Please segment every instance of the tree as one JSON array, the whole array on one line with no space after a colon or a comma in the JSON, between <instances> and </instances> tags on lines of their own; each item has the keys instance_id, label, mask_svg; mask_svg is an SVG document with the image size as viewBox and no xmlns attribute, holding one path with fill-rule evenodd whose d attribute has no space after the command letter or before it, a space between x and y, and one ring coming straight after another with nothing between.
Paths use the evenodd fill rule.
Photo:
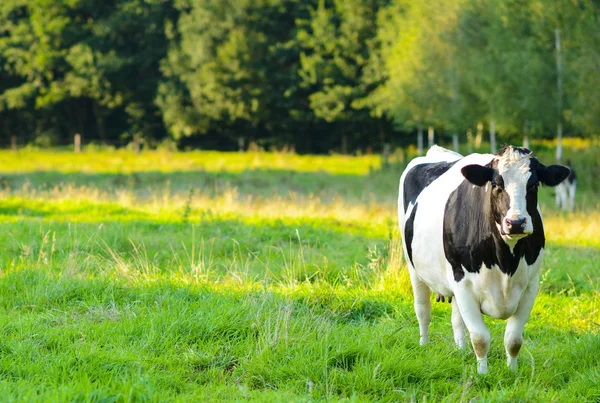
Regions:
<instances>
[{"instance_id":1,"label":"tree","mask_svg":"<svg viewBox=\"0 0 600 403\"><path fill-rule=\"evenodd\" d=\"M460 2L440 0L431 2L415 2L399 0L381 14L379 34L384 44L382 51L385 59L388 81L375 93L379 103L385 106L398 126L405 129L417 128L421 140L423 127L431 126L456 131L460 128L464 113L463 100L460 96L461 78L460 66L457 61L456 36L456 20Z\"/></svg>"},{"instance_id":2,"label":"tree","mask_svg":"<svg viewBox=\"0 0 600 403\"><path fill-rule=\"evenodd\" d=\"M299 61L298 51L293 40L295 33L295 21L306 7L301 1L285 0L243 0L236 2L221 0L206 1L180 1L175 5L181 13L176 25L168 31L172 42L168 57L162 62L162 71L167 78L161 85L157 103L162 110L165 123L175 138L197 134L213 133L233 139L238 136L261 137L277 136L281 139L292 140L289 133L294 131L293 114L303 109L298 100L297 68Z\"/></svg>"},{"instance_id":3,"label":"tree","mask_svg":"<svg viewBox=\"0 0 600 403\"><path fill-rule=\"evenodd\" d=\"M302 49L300 75L302 80L301 85L308 90L310 106L316 118L328 123L341 133L341 151L347 152L349 140L357 141L365 131L371 132L373 125L379 129L378 137L383 144L387 120L381 110L373 111L372 106L367 100L369 96L384 80L384 76L380 69L381 64L378 58L379 42L376 36L377 28L377 13L389 2L384 0L339 0L327 1L321 0L316 7L311 9L310 18L299 22L298 40Z\"/></svg>"}]
</instances>

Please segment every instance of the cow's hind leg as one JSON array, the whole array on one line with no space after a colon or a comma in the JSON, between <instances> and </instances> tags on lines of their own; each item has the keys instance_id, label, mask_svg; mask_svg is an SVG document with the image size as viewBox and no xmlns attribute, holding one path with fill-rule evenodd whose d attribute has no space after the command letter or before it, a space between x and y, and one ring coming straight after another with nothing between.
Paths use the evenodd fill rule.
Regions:
<instances>
[{"instance_id":1,"label":"cow's hind leg","mask_svg":"<svg viewBox=\"0 0 600 403\"><path fill-rule=\"evenodd\" d=\"M575 200L576 186L576 182L572 182L574 183L569 184L568 188L569 192L569 208L568 206L569 211L573 211L575 206Z\"/></svg>"},{"instance_id":2,"label":"cow's hind leg","mask_svg":"<svg viewBox=\"0 0 600 403\"><path fill-rule=\"evenodd\" d=\"M414 300L414 306L420 329L420 344L423 345L427 344L429 340L429 336L428 332L431 315L430 288L422 281L418 277L414 269L409 266L409 271L413 290Z\"/></svg>"},{"instance_id":3,"label":"cow's hind leg","mask_svg":"<svg viewBox=\"0 0 600 403\"><path fill-rule=\"evenodd\" d=\"M466 340L466 328L460 312L456 298L454 298L452 302L452 324L454 335L454 340L456 344L459 349L464 350L466 345L465 338Z\"/></svg>"},{"instance_id":4,"label":"cow's hind leg","mask_svg":"<svg viewBox=\"0 0 600 403\"><path fill-rule=\"evenodd\" d=\"M515 371L517 366L517 360L523 341L522 335L525 324L529 317L538 291L538 281L536 278L526 290L523 295L515 313L508 319L504 339L504 343L507 356L507 363L511 370Z\"/></svg>"}]
</instances>

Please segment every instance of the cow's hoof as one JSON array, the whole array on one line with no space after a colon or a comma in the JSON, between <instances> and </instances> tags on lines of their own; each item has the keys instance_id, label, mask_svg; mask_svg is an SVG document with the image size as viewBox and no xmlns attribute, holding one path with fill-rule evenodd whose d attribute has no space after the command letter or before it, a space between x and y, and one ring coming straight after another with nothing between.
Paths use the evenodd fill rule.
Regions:
<instances>
[{"instance_id":1,"label":"cow's hoof","mask_svg":"<svg viewBox=\"0 0 600 403\"><path fill-rule=\"evenodd\" d=\"M483 360L478 360L477 371L480 374L486 374L487 372L488 367L487 366L487 359L481 359Z\"/></svg>"}]
</instances>

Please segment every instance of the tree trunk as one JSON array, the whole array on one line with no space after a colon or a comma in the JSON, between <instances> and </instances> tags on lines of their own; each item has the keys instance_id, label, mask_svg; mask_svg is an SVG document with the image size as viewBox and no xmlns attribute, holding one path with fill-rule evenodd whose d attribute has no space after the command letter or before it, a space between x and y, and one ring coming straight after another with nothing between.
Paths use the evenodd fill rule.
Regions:
<instances>
[{"instance_id":1,"label":"tree trunk","mask_svg":"<svg viewBox=\"0 0 600 403\"><path fill-rule=\"evenodd\" d=\"M423 140L423 131L422 126L419 125L418 128L417 141L418 155L423 155L423 148L424 144Z\"/></svg>"},{"instance_id":2,"label":"tree trunk","mask_svg":"<svg viewBox=\"0 0 600 403\"><path fill-rule=\"evenodd\" d=\"M560 163L562 158L562 118L563 108L562 104L563 100L562 64L561 53L561 46L560 31L557 27L555 30L556 62L557 68L557 80L558 100L557 105L558 109L557 130L557 141L556 158L558 163Z\"/></svg>"},{"instance_id":3,"label":"tree trunk","mask_svg":"<svg viewBox=\"0 0 600 403\"><path fill-rule=\"evenodd\" d=\"M493 155L496 151L496 136L495 121L491 119L490 124L490 144L491 152Z\"/></svg>"},{"instance_id":4,"label":"tree trunk","mask_svg":"<svg viewBox=\"0 0 600 403\"><path fill-rule=\"evenodd\" d=\"M430 126L428 130L428 148L431 148L434 144L434 128Z\"/></svg>"},{"instance_id":5,"label":"tree trunk","mask_svg":"<svg viewBox=\"0 0 600 403\"><path fill-rule=\"evenodd\" d=\"M473 153L473 137L472 130L469 129L467 132L467 153L469 154Z\"/></svg>"},{"instance_id":6,"label":"tree trunk","mask_svg":"<svg viewBox=\"0 0 600 403\"><path fill-rule=\"evenodd\" d=\"M389 159L391 151L391 147L390 143L385 143L383 147L382 160L382 166L384 167L388 167L389 165Z\"/></svg>"},{"instance_id":7,"label":"tree trunk","mask_svg":"<svg viewBox=\"0 0 600 403\"><path fill-rule=\"evenodd\" d=\"M341 150L342 154L347 154L348 152L348 136L345 134L343 134L342 139Z\"/></svg>"},{"instance_id":8,"label":"tree trunk","mask_svg":"<svg viewBox=\"0 0 600 403\"><path fill-rule=\"evenodd\" d=\"M459 152L459 141L458 134L453 134L452 138L453 140L453 147L454 151Z\"/></svg>"},{"instance_id":9,"label":"tree trunk","mask_svg":"<svg viewBox=\"0 0 600 403\"><path fill-rule=\"evenodd\" d=\"M85 108L82 104L81 100L74 100L74 102L76 102L77 107L75 108L77 116L77 125L78 129L77 134L86 134L84 133L85 123Z\"/></svg>"},{"instance_id":10,"label":"tree trunk","mask_svg":"<svg viewBox=\"0 0 600 403\"><path fill-rule=\"evenodd\" d=\"M102 115L101 117L101 112L97 101L93 101L93 110L96 122L98 134L102 143L106 143L106 138L105 134L104 121Z\"/></svg>"},{"instance_id":11,"label":"tree trunk","mask_svg":"<svg viewBox=\"0 0 600 403\"><path fill-rule=\"evenodd\" d=\"M483 123L479 122L477 125L477 131L475 139L475 148L478 149L482 146L481 145L483 137Z\"/></svg>"},{"instance_id":12,"label":"tree trunk","mask_svg":"<svg viewBox=\"0 0 600 403\"><path fill-rule=\"evenodd\" d=\"M136 155L139 155L141 151L141 136L139 133L135 133L137 134L134 134L134 147Z\"/></svg>"},{"instance_id":13,"label":"tree trunk","mask_svg":"<svg viewBox=\"0 0 600 403\"><path fill-rule=\"evenodd\" d=\"M81 136L78 132L74 137L74 152L77 153L81 152Z\"/></svg>"},{"instance_id":14,"label":"tree trunk","mask_svg":"<svg viewBox=\"0 0 600 403\"><path fill-rule=\"evenodd\" d=\"M562 149L563 151L562 142L562 122L559 118L559 120L557 124L557 139L556 158L558 163L561 163L562 159Z\"/></svg>"}]
</instances>

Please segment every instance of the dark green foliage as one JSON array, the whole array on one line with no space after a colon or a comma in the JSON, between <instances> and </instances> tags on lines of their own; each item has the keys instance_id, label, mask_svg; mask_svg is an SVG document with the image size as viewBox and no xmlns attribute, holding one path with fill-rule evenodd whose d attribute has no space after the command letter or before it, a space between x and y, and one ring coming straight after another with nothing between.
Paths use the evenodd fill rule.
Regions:
<instances>
[{"instance_id":1,"label":"dark green foliage","mask_svg":"<svg viewBox=\"0 0 600 403\"><path fill-rule=\"evenodd\" d=\"M490 0L438 0L426 2L411 0L111 0L13 0L0 3L0 144L7 146L14 135L20 144L33 143L42 146L71 144L76 133L82 134L84 144L95 141L120 146L139 138L150 145L169 137L177 145L224 149L246 148L252 141L265 148L291 146L302 152L347 151L370 148L381 150L385 142L400 145L414 142L405 131L432 126L442 137L495 122L501 141L514 141L516 135L552 137L559 117L563 120L566 135L588 136L600 130L600 106L595 90L600 82L597 52L600 39L598 2L567 0ZM562 36L563 96L558 96L555 36L557 29Z\"/></svg>"}]
</instances>

